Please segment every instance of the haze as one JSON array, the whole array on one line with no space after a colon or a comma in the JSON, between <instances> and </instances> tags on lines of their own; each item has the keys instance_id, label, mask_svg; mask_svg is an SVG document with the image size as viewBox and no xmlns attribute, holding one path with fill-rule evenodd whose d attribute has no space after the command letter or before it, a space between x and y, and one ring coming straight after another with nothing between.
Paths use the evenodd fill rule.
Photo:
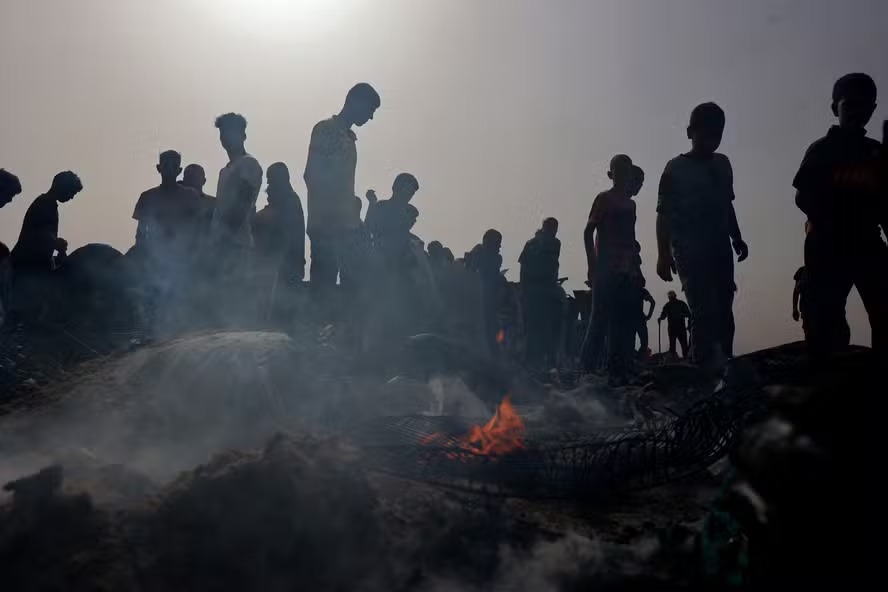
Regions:
<instances>
[{"instance_id":1,"label":"haze","mask_svg":"<svg viewBox=\"0 0 888 592\"><path fill-rule=\"evenodd\" d=\"M61 169L80 173L86 191L61 209L61 233L73 247L103 241L125 251L134 241L132 211L139 194L159 181L154 169L159 151L173 147L208 170L208 193L214 193L217 172L225 161L212 120L221 112L236 111L248 117L248 149L266 166L279 159L288 163L303 201L302 173L312 124L336 112L351 84L371 81L384 100L375 120L359 131L358 192L373 188L385 195L398 171L414 172L423 186L415 201L422 214L415 232L425 240L441 240L459 256L478 241L485 229L495 227L504 232L504 265L516 279L520 249L546 215L561 219L562 269L570 288L581 288L586 273L581 233L595 193L607 187L606 163L614 153L627 152L648 174L639 200L637 232L643 251L645 276L660 308L668 288L656 277L654 224L657 181L667 160L688 148L684 130L692 106L713 99L726 108L728 123L722 150L734 161L738 216L752 255L737 271L737 352L743 352L801 338L801 328L790 320L792 275L802 261L803 215L794 207L791 181L807 145L828 129L831 84L840 74L866 70L888 94L888 3L883 0L718 0L151 0L3 0L0 67L3 83L0 117L0 165L20 175L25 192L0 212L0 239L13 246L25 209ZM870 343L867 319L855 294L848 309L855 342ZM887 111L880 106L869 129L876 136Z\"/></svg>"}]
</instances>

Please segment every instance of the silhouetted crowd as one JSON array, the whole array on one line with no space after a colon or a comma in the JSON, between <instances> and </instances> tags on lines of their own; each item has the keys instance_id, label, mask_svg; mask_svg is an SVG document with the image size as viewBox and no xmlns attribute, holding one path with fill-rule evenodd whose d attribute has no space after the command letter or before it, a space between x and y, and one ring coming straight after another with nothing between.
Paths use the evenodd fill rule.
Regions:
<instances>
[{"instance_id":1,"label":"silhouetted crowd","mask_svg":"<svg viewBox=\"0 0 888 592\"><path fill-rule=\"evenodd\" d=\"M613 185L594 199L584 234L588 290L566 295L559 272L561 249L558 220L547 217L520 253L520 283L507 283L502 268L502 233L489 229L476 246L459 259L437 240L426 244L412 233L420 212L411 202L421 187L414 174L398 174L386 200L370 189L362 201L356 191L357 139L354 129L370 122L381 105L380 95L365 82L351 88L339 113L313 126L304 177L307 190L307 216L284 162L264 168L246 149L247 121L241 114L227 113L214 122L229 163L219 172L216 197L205 194L206 173L199 164L182 167L182 155L172 150L161 152L157 166L161 184L141 194L132 216L138 223L134 246L126 256L132 273L131 291L141 321L159 337L197 328L246 327L281 316L281 302L304 290L319 317L339 320L355 330L355 343L368 352L420 332L438 332L471 343L491 357L515 352L536 370L570 366L573 358L585 372L606 371L612 383L625 384L639 360L650 354L647 324L656 308L642 272L641 249L635 234L637 197L645 181L644 173L627 154L613 156L607 174ZM834 85L831 108L838 122L807 150L793 182L797 205L806 216L803 265L794 276L793 318L801 321L813 356L825 356L848 346L851 337L844 311L851 287L857 287L869 315L875 350L888 349L888 251L881 231L888 231L888 170L883 144L867 137L865 129L876 107L876 85L868 75L844 75ZM693 108L687 129L690 149L667 162L659 182L657 208L657 274L668 283L678 276L687 304L672 290L658 320L667 322L668 355L687 357L703 368L719 371L733 354L735 266L750 254L736 217L733 171L729 158L718 151L726 124L726 113L713 102ZM39 319L46 314L54 273L66 265L68 244L59 235L59 205L71 200L84 188L78 176L68 170L55 176L48 191L31 202L14 248L0 250L0 303L3 311ZM17 176L0 169L0 208L22 191ZM267 182L267 207L255 210L264 177ZM310 281L305 283L306 235L311 245Z\"/></svg>"}]
</instances>

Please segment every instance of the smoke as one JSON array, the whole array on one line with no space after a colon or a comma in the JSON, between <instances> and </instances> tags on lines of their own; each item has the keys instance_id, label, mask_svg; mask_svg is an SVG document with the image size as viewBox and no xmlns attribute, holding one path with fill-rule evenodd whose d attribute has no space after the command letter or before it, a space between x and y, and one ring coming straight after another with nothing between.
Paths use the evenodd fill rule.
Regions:
<instances>
[{"instance_id":1,"label":"smoke","mask_svg":"<svg viewBox=\"0 0 888 592\"><path fill-rule=\"evenodd\" d=\"M193 336L131 352L85 368L80 375L60 381L37 394L44 402L34 411L17 413L0 420L0 446L4 451L4 461L0 466L0 479L4 482L82 453L106 464L124 464L162 483L224 450L256 448L275 432L297 430L322 437L347 433L361 423L383 415L453 414L476 418L488 417L490 412L459 378L439 377L429 383L403 378L387 381L355 371L346 355L333 346L321 347L278 332L228 332Z\"/></svg>"},{"instance_id":2,"label":"smoke","mask_svg":"<svg viewBox=\"0 0 888 592\"><path fill-rule=\"evenodd\" d=\"M450 579L435 579L421 592L480 592L489 590L507 592L561 592L592 589L605 590L612 586L624 586L628 581L650 579L651 567L660 547L656 538L646 538L630 545L607 544L576 533L570 533L560 539L540 541L527 550L509 546L502 546L499 553L499 565L492 580L481 585L472 585L462 580Z\"/></svg>"}]
</instances>

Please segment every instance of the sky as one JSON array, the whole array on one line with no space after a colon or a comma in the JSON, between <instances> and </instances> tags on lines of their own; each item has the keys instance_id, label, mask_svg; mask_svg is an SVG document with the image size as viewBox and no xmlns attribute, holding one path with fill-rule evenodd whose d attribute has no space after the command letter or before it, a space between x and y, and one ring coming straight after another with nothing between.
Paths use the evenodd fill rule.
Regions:
<instances>
[{"instance_id":1,"label":"sky","mask_svg":"<svg viewBox=\"0 0 888 592\"><path fill-rule=\"evenodd\" d=\"M570 289L581 288L586 273L582 233L594 195L608 187L607 162L615 153L627 153L646 171L647 183L638 197L637 229L648 286L661 307L669 287L656 277L655 208L657 183L666 161L689 148L685 130L690 110L700 102L716 100L728 114L722 150L734 164L737 213L751 258L737 267L736 350L742 353L801 338L801 328L791 320L792 275L802 262L803 215L794 207L791 181L806 147L831 125L830 94L834 79L850 71L866 71L888 90L888 2L881 0L325 0L2 0L0 47L0 164L22 179L24 193L0 212L0 240L12 246L29 202L49 187L53 174L70 168L80 175L86 187L74 202L62 205L60 234L72 247L102 241L124 250L133 244L136 225L130 218L139 193L159 183L155 168L159 152L172 148L207 168L209 194L226 159L212 121L222 112L237 111L248 117L248 149L265 167L278 160L289 164L297 192L305 198L302 176L312 125L339 111L346 91L358 81L371 82L383 97L375 119L358 131L357 193L373 188L384 197L398 172L413 172L422 186L414 201L421 213L415 232L426 241L440 240L459 256L475 245L488 227L504 233L504 267L517 279L519 253L545 216L561 220L562 272ZM847 310L855 342L870 343L865 313L855 293ZM888 110L880 105L869 130L877 138ZM656 323L651 322L652 344L657 347Z\"/></svg>"}]
</instances>

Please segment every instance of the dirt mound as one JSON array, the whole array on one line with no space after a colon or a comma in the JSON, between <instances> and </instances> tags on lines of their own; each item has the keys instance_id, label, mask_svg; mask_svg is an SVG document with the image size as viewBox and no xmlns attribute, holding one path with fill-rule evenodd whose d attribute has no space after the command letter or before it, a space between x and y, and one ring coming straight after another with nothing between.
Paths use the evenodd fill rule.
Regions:
<instances>
[{"instance_id":1,"label":"dirt mound","mask_svg":"<svg viewBox=\"0 0 888 592\"><path fill-rule=\"evenodd\" d=\"M382 557L376 497L362 473L351 462L343 462L315 441L275 437L262 453L231 453L216 458L212 463L181 477L164 491L136 521L144 532L143 545L149 550L141 567L147 589L228 590L358 590L380 576L378 570Z\"/></svg>"},{"instance_id":2,"label":"dirt mound","mask_svg":"<svg viewBox=\"0 0 888 592\"><path fill-rule=\"evenodd\" d=\"M0 570L5 588L22 592L118 590L154 591L331 590L380 592L394 590L546 590L579 589L560 585L602 582L603 571L613 558L608 549L587 536L553 530L554 523L504 500L472 497L388 477L366 475L353 449L312 438L275 436L262 451L225 453L151 495L150 488L141 490L148 498L112 496L119 503L114 508L70 487L64 472L56 466L11 484L12 502L0 506ZM632 555L633 573L643 572L642 566L633 544L620 547L621 555ZM139 479L119 473L107 485L123 480L131 493ZM92 480L80 477L83 487L101 488L100 471ZM616 574L608 567L608 582Z\"/></svg>"}]
</instances>

